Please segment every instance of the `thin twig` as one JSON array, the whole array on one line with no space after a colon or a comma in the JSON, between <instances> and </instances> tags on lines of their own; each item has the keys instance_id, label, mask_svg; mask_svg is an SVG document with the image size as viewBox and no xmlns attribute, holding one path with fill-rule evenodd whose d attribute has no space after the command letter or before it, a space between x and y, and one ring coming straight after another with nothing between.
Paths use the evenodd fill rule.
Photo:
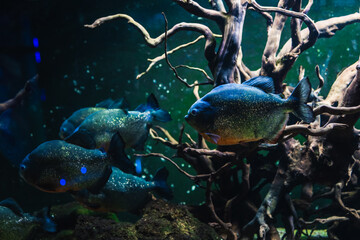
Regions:
<instances>
[{"instance_id":1,"label":"thin twig","mask_svg":"<svg viewBox=\"0 0 360 240\"><path fill-rule=\"evenodd\" d=\"M325 81L323 77L321 75L319 65L316 65L315 68L316 74L319 80L319 85L317 89L321 89L323 86Z\"/></svg>"},{"instance_id":2,"label":"thin twig","mask_svg":"<svg viewBox=\"0 0 360 240\"><path fill-rule=\"evenodd\" d=\"M150 63L146 70L143 72L137 75L136 78L137 79L141 78L144 75L150 71L155 64L164 59L165 59L165 54L161 54L163 55L156 57L152 59L147 59ZM173 53L181 49L189 46L194 44L198 42L199 40L204 39L204 36L202 35L192 41L178 46L173 49L168 51L167 53L168 55ZM214 80L210 78L203 69L200 69L206 73L204 74L209 81ZM216 34L214 34L214 37L222 37L222 35ZM193 70L197 70L199 69L195 69Z\"/></svg>"},{"instance_id":3,"label":"thin twig","mask_svg":"<svg viewBox=\"0 0 360 240\"><path fill-rule=\"evenodd\" d=\"M136 156L145 157L159 157L164 159L168 161L174 165L178 170L190 179L194 181L205 180L207 180L212 177L214 178L219 176L227 169L234 165L234 162L228 162L214 172L207 174L203 174L193 175L188 173L177 165L171 158L169 158L162 154L158 153L151 153L147 154L135 154Z\"/></svg>"}]
</instances>

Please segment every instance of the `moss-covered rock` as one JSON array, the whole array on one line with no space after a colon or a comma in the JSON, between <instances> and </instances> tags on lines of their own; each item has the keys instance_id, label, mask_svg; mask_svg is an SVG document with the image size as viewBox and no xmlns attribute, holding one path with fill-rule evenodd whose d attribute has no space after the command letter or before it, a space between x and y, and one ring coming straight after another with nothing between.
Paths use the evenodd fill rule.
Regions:
<instances>
[{"instance_id":1,"label":"moss-covered rock","mask_svg":"<svg viewBox=\"0 0 360 240\"><path fill-rule=\"evenodd\" d=\"M98 213L86 209L76 203L71 203L60 206L52 207L51 212L58 226L58 233L46 233L42 231L37 234L35 239L44 240L56 239L57 240L156 240L210 240L221 239L211 227L201 222L196 218L183 206L174 204L161 200L153 200L143 210L143 216L135 223L121 222L113 213Z\"/></svg>"},{"instance_id":2,"label":"moss-covered rock","mask_svg":"<svg viewBox=\"0 0 360 240\"><path fill-rule=\"evenodd\" d=\"M88 216L84 215L79 217L75 228L74 235L77 240L86 240L90 239L95 240L137 240L135 229L133 224L129 223L118 223L113 220L109 219L104 219L100 217Z\"/></svg>"},{"instance_id":3,"label":"moss-covered rock","mask_svg":"<svg viewBox=\"0 0 360 240\"><path fill-rule=\"evenodd\" d=\"M185 240L200 240L205 239L209 240L216 239L221 239L212 228L196 219L184 206L177 205L161 200L151 201L145 208L143 217L135 224L135 230L136 230L138 239L147 240Z\"/></svg>"}]
</instances>

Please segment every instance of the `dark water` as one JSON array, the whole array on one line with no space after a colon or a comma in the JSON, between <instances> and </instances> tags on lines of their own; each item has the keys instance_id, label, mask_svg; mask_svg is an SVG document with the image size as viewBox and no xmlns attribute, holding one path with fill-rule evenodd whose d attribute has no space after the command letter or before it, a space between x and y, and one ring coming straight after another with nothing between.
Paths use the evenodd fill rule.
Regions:
<instances>
[{"instance_id":1,"label":"dark water","mask_svg":"<svg viewBox=\"0 0 360 240\"><path fill-rule=\"evenodd\" d=\"M92 23L96 18L118 13L126 13L145 26L153 38L164 32L164 22L161 12L165 12L169 22L169 28L180 21L207 23L215 33L221 33L212 22L192 16L171 1L87 1L29 0L27 1L3 1L0 6L0 102L12 97L23 85L24 81L39 73L39 88L30 100L20 108L14 110L11 131L17 136L8 142L6 137L1 138L2 151L0 173L0 199L11 196L27 209L34 209L46 205L67 201L71 198L66 194L47 194L34 189L19 179L16 169L8 161L11 157L13 165L19 162L28 152L45 140L58 139L58 129L63 120L76 110L83 107L91 106L109 97L114 98L125 97L133 108L144 101L151 92L157 96L162 107L170 111L173 121L163 125L177 139L185 113L195 100L192 89L188 89L176 79L164 61L159 62L150 72L136 81L135 76L146 69L149 63L147 59L161 55L164 51L163 44L153 50L145 44L140 33L122 19L107 23L96 29L87 29L82 25ZM360 24L353 24L340 31L332 39L321 39L310 49L300 57L286 79L286 83L293 84L297 82L297 70L300 65L304 66L313 85L318 85L314 69L316 64L320 65L322 74L326 81L322 93L326 94L339 71L356 61L360 53L358 42L360 35ZM258 13L248 11L245 22L243 38L243 50L244 60L248 67L254 70L260 67L262 53L267 37L265 21ZM169 178L174 190L176 202L197 203L204 201L204 193L173 167L157 158L142 159L144 174L149 177L161 166L167 166L171 174ZM315 21L356 12L359 8L357 0L323 0L315 2L309 14ZM185 64L202 68L208 71L203 52L204 40L196 44L169 56L173 65ZM168 40L168 50L194 39L199 35L191 32L180 32ZM146 151L161 152L168 156L173 155L173 151L149 139L147 143ZM196 80L203 81L204 77L200 73L188 70L180 70L179 73L191 83ZM188 164L178 158L178 164L191 173L194 173ZM289 24L285 28L282 39L283 43L290 37ZM211 87L201 87L200 96L209 91ZM195 138L195 133L187 124L185 130ZM274 5L276 1L258 1L264 5ZM39 47L34 47L34 38L38 39ZM199 1L203 6L207 6L207 1Z\"/></svg>"}]
</instances>

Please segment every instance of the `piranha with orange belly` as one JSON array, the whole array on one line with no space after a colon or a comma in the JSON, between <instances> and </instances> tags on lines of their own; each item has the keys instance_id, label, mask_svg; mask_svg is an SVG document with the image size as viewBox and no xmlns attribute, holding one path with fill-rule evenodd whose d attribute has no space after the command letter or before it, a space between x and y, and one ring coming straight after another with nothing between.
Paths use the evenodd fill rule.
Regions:
<instances>
[{"instance_id":1,"label":"piranha with orange belly","mask_svg":"<svg viewBox=\"0 0 360 240\"><path fill-rule=\"evenodd\" d=\"M291 95L288 99L283 99L274 93L274 83L272 78L261 76L249 80L241 84L230 83L219 86L215 88L192 105L185 117L186 121L202 135L207 140L218 145L231 145L262 140L270 142L274 141L284 128L288 118L288 113L292 112L296 116L305 122L311 122L315 119L312 110L306 103L311 91L311 86L308 78L302 79L295 88Z\"/></svg>"}]
</instances>

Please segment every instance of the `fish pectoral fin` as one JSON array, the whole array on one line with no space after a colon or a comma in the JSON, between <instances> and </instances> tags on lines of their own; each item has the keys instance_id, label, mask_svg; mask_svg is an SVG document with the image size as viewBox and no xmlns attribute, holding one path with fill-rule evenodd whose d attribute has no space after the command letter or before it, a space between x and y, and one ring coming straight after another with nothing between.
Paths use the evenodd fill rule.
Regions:
<instances>
[{"instance_id":1,"label":"fish pectoral fin","mask_svg":"<svg viewBox=\"0 0 360 240\"><path fill-rule=\"evenodd\" d=\"M211 133L205 133L213 142L217 144L221 137L219 135Z\"/></svg>"},{"instance_id":2,"label":"fish pectoral fin","mask_svg":"<svg viewBox=\"0 0 360 240\"><path fill-rule=\"evenodd\" d=\"M125 143L119 132L118 132L113 135L113 136L110 142L108 153L110 155L112 163L125 173L135 174L136 173L134 164L133 164L127 156L124 150L125 146Z\"/></svg>"},{"instance_id":3,"label":"fish pectoral fin","mask_svg":"<svg viewBox=\"0 0 360 240\"><path fill-rule=\"evenodd\" d=\"M13 198L8 198L0 202L0 206L3 206L8 208L15 214L19 216L23 216L24 213L22 209L18 204Z\"/></svg>"},{"instance_id":4,"label":"fish pectoral fin","mask_svg":"<svg viewBox=\"0 0 360 240\"><path fill-rule=\"evenodd\" d=\"M93 137L87 130L83 129L77 129L79 130L75 130L71 135L64 139L66 142L80 146L85 148L92 149L96 148L96 143Z\"/></svg>"},{"instance_id":5,"label":"fish pectoral fin","mask_svg":"<svg viewBox=\"0 0 360 240\"><path fill-rule=\"evenodd\" d=\"M262 90L267 93L273 93L275 92L275 88L274 81L271 77L263 76L257 76L259 77L255 77L248 80L243 83L241 84L243 84L261 89Z\"/></svg>"}]
</instances>

